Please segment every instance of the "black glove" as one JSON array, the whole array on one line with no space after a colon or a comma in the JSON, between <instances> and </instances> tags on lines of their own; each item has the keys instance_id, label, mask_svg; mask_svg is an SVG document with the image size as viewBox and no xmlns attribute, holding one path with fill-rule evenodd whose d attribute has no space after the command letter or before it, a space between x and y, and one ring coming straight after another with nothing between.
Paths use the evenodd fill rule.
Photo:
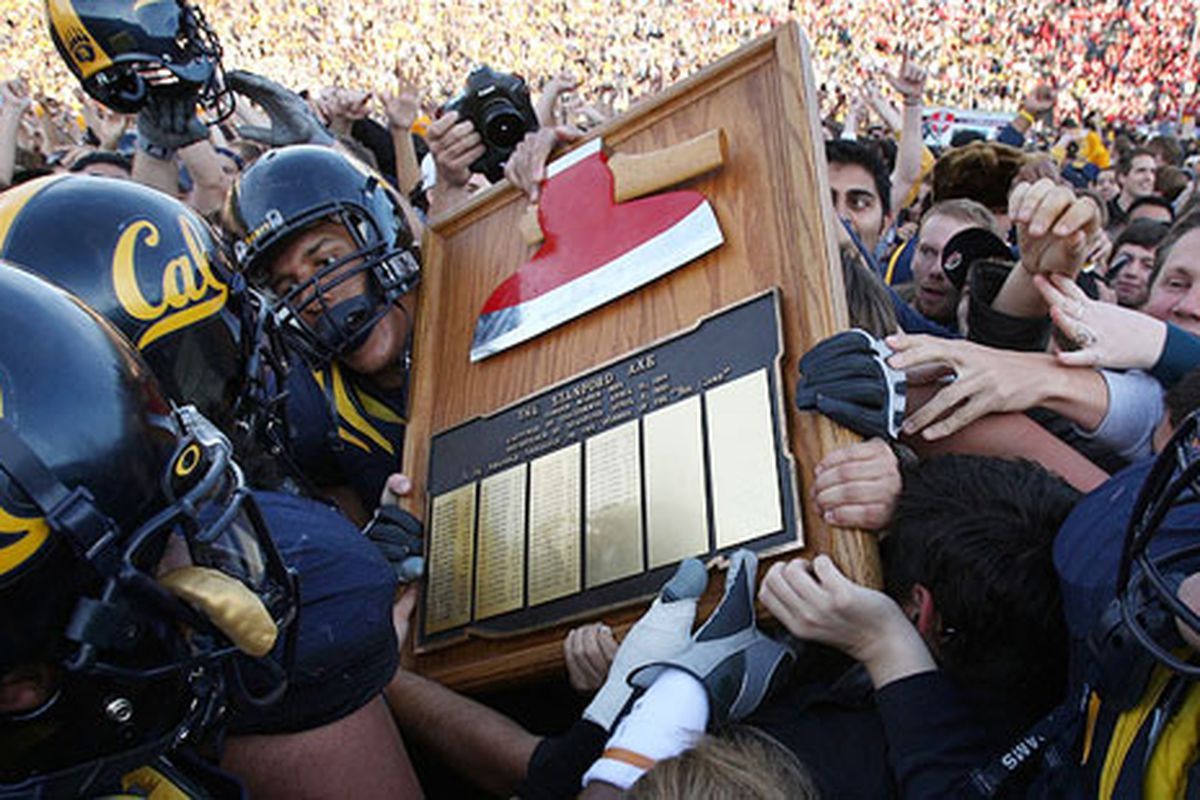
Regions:
<instances>
[{"instance_id":1,"label":"black glove","mask_svg":"<svg viewBox=\"0 0 1200 800\"><path fill-rule=\"evenodd\" d=\"M904 374L888 365L885 360L892 354L890 348L863 330L852 329L833 336L819 343L801 358L799 366L801 377L797 385L796 404L800 410L817 410L863 436L876 436L897 439L904 418L906 382Z\"/></svg>"},{"instance_id":2,"label":"black glove","mask_svg":"<svg viewBox=\"0 0 1200 800\"><path fill-rule=\"evenodd\" d=\"M196 116L197 95L191 92L174 94L157 92L150 92L146 104L137 116L137 130L140 146L151 155L165 159L178 149L208 138L208 127Z\"/></svg>"},{"instance_id":3,"label":"black glove","mask_svg":"<svg viewBox=\"0 0 1200 800\"><path fill-rule=\"evenodd\" d=\"M397 507L388 505L378 508L373 518L363 530L364 535L377 545L395 571L400 582L407 583L419 578L424 574L423 543L423 525L415 516Z\"/></svg>"},{"instance_id":4,"label":"black glove","mask_svg":"<svg viewBox=\"0 0 1200 800\"><path fill-rule=\"evenodd\" d=\"M335 139L325 128L306 101L293 91L265 77L243 70L237 70L226 73L226 85L235 92L248 98L262 108L271 119L271 127L251 126L238 126L237 133L244 137L273 147L308 143L328 146L334 144Z\"/></svg>"}]
</instances>

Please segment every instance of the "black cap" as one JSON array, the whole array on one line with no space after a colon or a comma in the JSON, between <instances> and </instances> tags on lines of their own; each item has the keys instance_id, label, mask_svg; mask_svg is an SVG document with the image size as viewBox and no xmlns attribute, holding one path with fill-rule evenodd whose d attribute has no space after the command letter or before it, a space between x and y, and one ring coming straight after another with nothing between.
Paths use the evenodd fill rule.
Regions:
<instances>
[{"instance_id":1,"label":"black cap","mask_svg":"<svg viewBox=\"0 0 1200 800\"><path fill-rule=\"evenodd\" d=\"M1011 250L1003 240L986 228L975 227L963 230L951 237L944 247L942 253L942 268L950 282L960 291L963 287L969 266L975 261L984 258L1009 261L1015 260Z\"/></svg>"}]
</instances>

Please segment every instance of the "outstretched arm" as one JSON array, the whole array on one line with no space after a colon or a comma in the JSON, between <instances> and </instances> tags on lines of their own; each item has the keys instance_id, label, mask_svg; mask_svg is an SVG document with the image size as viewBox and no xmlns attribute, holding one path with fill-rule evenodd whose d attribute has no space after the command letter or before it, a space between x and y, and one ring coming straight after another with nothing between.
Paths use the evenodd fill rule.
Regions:
<instances>
[{"instance_id":1,"label":"outstretched arm","mask_svg":"<svg viewBox=\"0 0 1200 800\"><path fill-rule=\"evenodd\" d=\"M907 52L896 74L886 74L887 81L903 97L903 117L896 163L892 176L891 208L896 211L904 202L914 185L920 180L923 148L922 131L923 98L927 77L927 70L912 59Z\"/></svg>"},{"instance_id":2,"label":"outstretched arm","mask_svg":"<svg viewBox=\"0 0 1200 800\"><path fill-rule=\"evenodd\" d=\"M988 414L1045 407L1069 419L1085 431L1094 431L1109 411L1109 400L1104 379L1096 370L1063 366L1048 354L1000 350L963 340L946 340L924 335L910 336L898 333L887 340L895 352L888 362L895 368L909 372L943 368L953 372L955 379L940 389L919 409L909 410L904 423L904 432L931 440L948 436L973 421Z\"/></svg>"},{"instance_id":3,"label":"outstretched arm","mask_svg":"<svg viewBox=\"0 0 1200 800\"><path fill-rule=\"evenodd\" d=\"M11 185L14 176L19 133L22 119L32 103L32 99L23 80L9 80L0 85L0 96L3 100L0 104L0 191Z\"/></svg>"}]
</instances>

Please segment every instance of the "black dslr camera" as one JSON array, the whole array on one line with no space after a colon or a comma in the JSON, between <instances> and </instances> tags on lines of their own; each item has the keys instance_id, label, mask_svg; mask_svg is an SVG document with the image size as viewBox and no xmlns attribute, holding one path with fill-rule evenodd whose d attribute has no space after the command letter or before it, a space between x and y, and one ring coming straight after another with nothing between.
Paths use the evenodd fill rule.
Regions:
<instances>
[{"instance_id":1,"label":"black dslr camera","mask_svg":"<svg viewBox=\"0 0 1200 800\"><path fill-rule=\"evenodd\" d=\"M493 183L504 177L504 165L526 133L539 129L538 121L530 100L529 89L519 75L496 72L486 65L475 69L468 78L465 91L444 105L444 111L457 111L460 118L470 120L481 136L486 149L483 155L469 166L472 171L482 173Z\"/></svg>"}]
</instances>

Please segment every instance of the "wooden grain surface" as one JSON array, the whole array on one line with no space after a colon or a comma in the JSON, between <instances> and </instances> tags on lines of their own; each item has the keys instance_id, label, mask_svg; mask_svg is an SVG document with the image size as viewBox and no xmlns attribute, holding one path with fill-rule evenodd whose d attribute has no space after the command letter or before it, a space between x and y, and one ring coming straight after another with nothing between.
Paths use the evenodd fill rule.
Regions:
<instances>
[{"instance_id":1,"label":"wooden grain surface","mask_svg":"<svg viewBox=\"0 0 1200 800\"><path fill-rule=\"evenodd\" d=\"M414 483L413 506L423 510L428 443L433 433L488 412L695 324L697 319L775 285L781 289L784 336L784 378L790 442L798 467L807 553L827 553L858 581L878 586L880 573L873 540L866 533L826 527L806 498L813 467L825 453L854 438L821 416L795 412L793 398L796 361L812 344L846 326L844 291L834 243L832 213L807 45L795 23L789 23L617 118L598 131L609 153L647 153L721 127L729 140L728 157L722 169L682 185L705 194L713 206L727 242L717 250L628 295L530 341L474 364L468 358L476 316L492 290L532 254L519 233L518 221L526 207L525 197L504 181L445 218L433 222L428 233L414 347L411 416L406 437L405 466ZM415 656L415 669L457 689L489 688L540 679L562 669L561 642L568 625L508 639L474 640ZM638 617L641 606L604 614L604 620L620 631ZM718 598L724 574L714 574L701 612Z\"/></svg>"}]
</instances>

